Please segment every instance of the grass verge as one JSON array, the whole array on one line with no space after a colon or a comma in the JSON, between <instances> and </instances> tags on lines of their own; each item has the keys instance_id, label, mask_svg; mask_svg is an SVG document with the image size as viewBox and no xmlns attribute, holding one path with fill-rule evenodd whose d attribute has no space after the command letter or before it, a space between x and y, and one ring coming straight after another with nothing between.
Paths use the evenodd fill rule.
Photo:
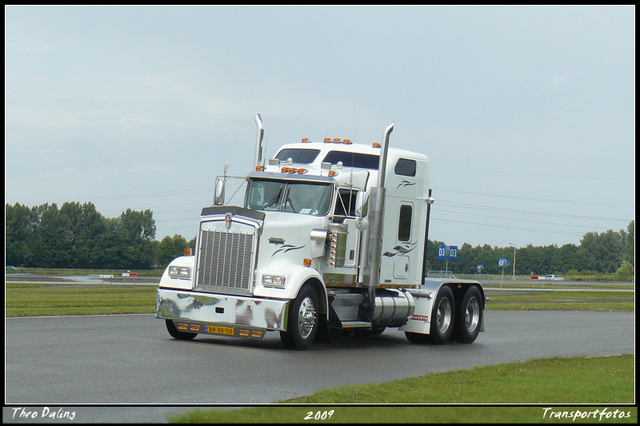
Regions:
<instances>
[{"instance_id":1,"label":"grass verge","mask_svg":"<svg viewBox=\"0 0 640 426\"><path fill-rule=\"evenodd\" d=\"M485 293L489 299L486 306L486 310L576 310L599 311L633 311L635 306L634 299L634 292L608 291L530 291L523 290L519 291L512 291L504 290L500 291L485 289Z\"/></svg>"},{"instance_id":2,"label":"grass verge","mask_svg":"<svg viewBox=\"0 0 640 426\"><path fill-rule=\"evenodd\" d=\"M312 395L279 402L280 406L256 407L233 410L194 410L183 414L168 416L171 423L378 423L517 423L596 422L637 423L637 407L618 405L634 403L634 355L538 359L524 362L429 374L386 383L373 383L345 386L322 390ZM388 404L541 404L537 407L489 406L431 406L425 405L383 406ZM583 414L605 409L602 404L609 405L602 417L595 413L586 418ZM376 406L331 405L333 404L385 404ZM312 404L297 408L296 404ZM582 404L593 404L599 407L589 407ZM617 408L618 412L614 420L613 414ZM581 404L573 408L569 404ZM310 413L311 419L304 420ZM581 411L576 418L576 410Z\"/></svg>"},{"instance_id":3,"label":"grass verge","mask_svg":"<svg viewBox=\"0 0 640 426\"><path fill-rule=\"evenodd\" d=\"M5 286L6 300L6 317L33 316L134 313L153 313L155 308L155 296L157 287L148 285L93 284L89 285L50 283L18 283L6 282Z\"/></svg>"},{"instance_id":4,"label":"grass verge","mask_svg":"<svg viewBox=\"0 0 640 426\"><path fill-rule=\"evenodd\" d=\"M37 283L5 282L6 317L49 315L111 314L124 313L153 313L155 308L155 295L157 287L153 285L119 284L87 284L43 282ZM576 310L609 311L634 311L634 292L606 291L514 291L485 289L488 299L486 310Z\"/></svg>"}]
</instances>

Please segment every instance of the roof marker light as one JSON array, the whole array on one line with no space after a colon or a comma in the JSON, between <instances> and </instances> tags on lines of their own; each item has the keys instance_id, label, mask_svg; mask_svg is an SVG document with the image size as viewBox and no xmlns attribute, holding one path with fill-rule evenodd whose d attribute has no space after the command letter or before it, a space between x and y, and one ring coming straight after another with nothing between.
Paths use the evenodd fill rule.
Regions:
<instances>
[{"instance_id":1,"label":"roof marker light","mask_svg":"<svg viewBox=\"0 0 640 426\"><path fill-rule=\"evenodd\" d=\"M339 138L334 138L333 141L335 143L340 143L341 141L341 139Z\"/></svg>"},{"instance_id":2,"label":"roof marker light","mask_svg":"<svg viewBox=\"0 0 640 426\"><path fill-rule=\"evenodd\" d=\"M344 139L343 142L345 144L352 144L352 141L349 139Z\"/></svg>"},{"instance_id":3,"label":"roof marker light","mask_svg":"<svg viewBox=\"0 0 640 426\"><path fill-rule=\"evenodd\" d=\"M309 142L309 138L302 138L301 142L304 143L305 143Z\"/></svg>"},{"instance_id":4,"label":"roof marker light","mask_svg":"<svg viewBox=\"0 0 640 426\"><path fill-rule=\"evenodd\" d=\"M327 142L331 142L331 138L324 138L324 142L327 143Z\"/></svg>"},{"instance_id":5,"label":"roof marker light","mask_svg":"<svg viewBox=\"0 0 640 426\"><path fill-rule=\"evenodd\" d=\"M381 146L381 144L376 142L375 141L372 145L373 148L380 148Z\"/></svg>"}]
</instances>

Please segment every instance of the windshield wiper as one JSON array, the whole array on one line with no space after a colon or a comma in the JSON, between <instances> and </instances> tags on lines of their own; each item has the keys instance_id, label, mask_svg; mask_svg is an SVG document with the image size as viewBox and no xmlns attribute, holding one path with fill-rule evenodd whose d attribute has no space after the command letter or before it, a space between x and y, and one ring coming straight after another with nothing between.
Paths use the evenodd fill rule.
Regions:
<instances>
[{"instance_id":1,"label":"windshield wiper","mask_svg":"<svg viewBox=\"0 0 640 426\"><path fill-rule=\"evenodd\" d=\"M282 193L284 186L285 185L281 186L278 192L271 201L269 201L265 206L264 204L263 209L266 209L270 207L278 202Z\"/></svg>"}]
</instances>

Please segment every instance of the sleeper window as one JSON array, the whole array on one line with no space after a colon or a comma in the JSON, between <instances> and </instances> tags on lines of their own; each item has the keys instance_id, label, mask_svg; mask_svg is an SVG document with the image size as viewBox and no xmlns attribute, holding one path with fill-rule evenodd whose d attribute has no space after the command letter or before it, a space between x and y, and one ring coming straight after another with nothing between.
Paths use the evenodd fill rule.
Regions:
<instances>
[{"instance_id":1,"label":"sleeper window","mask_svg":"<svg viewBox=\"0 0 640 426\"><path fill-rule=\"evenodd\" d=\"M412 216L412 205L402 205L400 208L399 220L398 231L398 241L408 241L410 240Z\"/></svg>"}]
</instances>

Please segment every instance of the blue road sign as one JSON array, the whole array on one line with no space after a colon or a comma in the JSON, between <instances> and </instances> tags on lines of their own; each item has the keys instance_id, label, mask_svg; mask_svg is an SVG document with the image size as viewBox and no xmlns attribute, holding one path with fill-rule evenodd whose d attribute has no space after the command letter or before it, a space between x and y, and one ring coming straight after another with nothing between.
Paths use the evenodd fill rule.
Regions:
<instances>
[{"instance_id":1,"label":"blue road sign","mask_svg":"<svg viewBox=\"0 0 640 426\"><path fill-rule=\"evenodd\" d=\"M446 245L442 244L439 245L438 254L438 259L442 260L446 259L447 250L446 249Z\"/></svg>"},{"instance_id":2,"label":"blue road sign","mask_svg":"<svg viewBox=\"0 0 640 426\"><path fill-rule=\"evenodd\" d=\"M457 246L450 246L448 252L448 256L450 260L457 260L458 248Z\"/></svg>"},{"instance_id":3,"label":"blue road sign","mask_svg":"<svg viewBox=\"0 0 640 426\"><path fill-rule=\"evenodd\" d=\"M504 258L500 258L499 261L499 267L508 267L509 265L509 260Z\"/></svg>"}]
</instances>

